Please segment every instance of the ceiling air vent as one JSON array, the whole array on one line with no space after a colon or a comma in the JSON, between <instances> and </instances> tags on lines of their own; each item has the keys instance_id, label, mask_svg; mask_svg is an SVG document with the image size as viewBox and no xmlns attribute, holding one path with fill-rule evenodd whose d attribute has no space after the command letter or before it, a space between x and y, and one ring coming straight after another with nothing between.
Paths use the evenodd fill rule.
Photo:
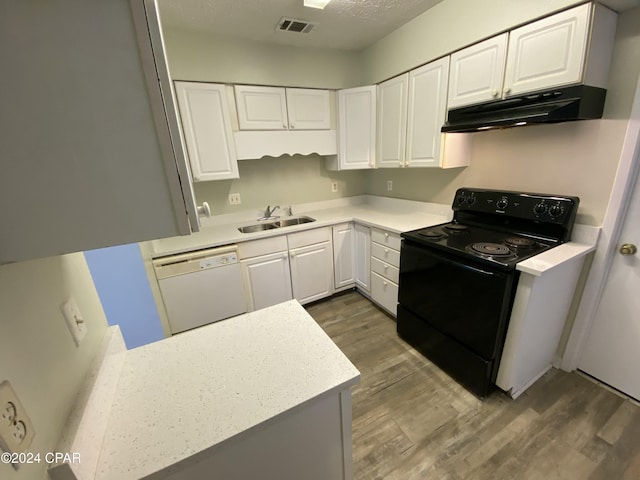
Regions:
<instances>
[{"instance_id":1,"label":"ceiling air vent","mask_svg":"<svg viewBox=\"0 0 640 480\"><path fill-rule=\"evenodd\" d=\"M309 33L318 25L313 23L301 20L283 17L279 22L275 30L294 32L295 33Z\"/></svg>"}]
</instances>

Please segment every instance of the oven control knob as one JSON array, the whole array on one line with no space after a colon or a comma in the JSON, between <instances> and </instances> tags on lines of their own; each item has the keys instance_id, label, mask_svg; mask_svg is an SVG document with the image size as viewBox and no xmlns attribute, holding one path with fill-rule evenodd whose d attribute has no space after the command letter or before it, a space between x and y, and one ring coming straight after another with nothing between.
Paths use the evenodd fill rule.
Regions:
<instances>
[{"instance_id":1,"label":"oven control knob","mask_svg":"<svg viewBox=\"0 0 640 480\"><path fill-rule=\"evenodd\" d=\"M504 210L508 205L508 200L505 198L501 198L501 199L497 201L496 206L498 210Z\"/></svg>"},{"instance_id":2,"label":"oven control knob","mask_svg":"<svg viewBox=\"0 0 640 480\"><path fill-rule=\"evenodd\" d=\"M533 210L535 214L540 215L545 213L547 208L545 204L543 203L539 203L535 205Z\"/></svg>"},{"instance_id":3,"label":"oven control knob","mask_svg":"<svg viewBox=\"0 0 640 480\"><path fill-rule=\"evenodd\" d=\"M556 205L552 205L549 209L549 212L550 216L554 217L558 217L559 216L564 212L564 208L560 205L558 204L554 204Z\"/></svg>"},{"instance_id":4,"label":"oven control knob","mask_svg":"<svg viewBox=\"0 0 640 480\"><path fill-rule=\"evenodd\" d=\"M466 197L465 192L460 192L459 196L457 198L457 203L461 205L465 203L466 199Z\"/></svg>"},{"instance_id":5,"label":"oven control knob","mask_svg":"<svg viewBox=\"0 0 640 480\"><path fill-rule=\"evenodd\" d=\"M467 200L467 204L470 206L474 204L476 200L476 197L474 193L470 193L466 200Z\"/></svg>"}]
</instances>

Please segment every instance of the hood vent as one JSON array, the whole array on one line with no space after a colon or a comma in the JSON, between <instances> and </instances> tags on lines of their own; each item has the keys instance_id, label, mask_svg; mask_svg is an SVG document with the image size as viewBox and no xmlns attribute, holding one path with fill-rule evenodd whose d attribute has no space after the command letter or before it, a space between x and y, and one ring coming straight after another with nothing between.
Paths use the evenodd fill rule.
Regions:
<instances>
[{"instance_id":1,"label":"hood vent","mask_svg":"<svg viewBox=\"0 0 640 480\"><path fill-rule=\"evenodd\" d=\"M523 95L477 105L449 110L447 121L442 128L441 132L470 132L534 124L557 123L570 121L602 118L606 93L605 89L583 85L578 85Z\"/></svg>"},{"instance_id":2,"label":"hood vent","mask_svg":"<svg viewBox=\"0 0 640 480\"><path fill-rule=\"evenodd\" d=\"M287 31L297 33L309 33L318 25L313 23L302 20L295 19L283 17L279 22L276 28L277 31Z\"/></svg>"}]
</instances>

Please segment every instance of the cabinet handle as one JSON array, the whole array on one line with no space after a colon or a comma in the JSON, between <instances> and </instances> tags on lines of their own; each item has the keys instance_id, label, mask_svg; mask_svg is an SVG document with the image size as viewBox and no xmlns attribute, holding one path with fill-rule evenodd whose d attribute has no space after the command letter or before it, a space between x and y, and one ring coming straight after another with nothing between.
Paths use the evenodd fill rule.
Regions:
<instances>
[{"instance_id":1,"label":"cabinet handle","mask_svg":"<svg viewBox=\"0 0 640 480\"><path fill-rule=\"evenodd\" d=\"M511 88L509 87L505 87L503 91L504 94L509 94L511 90Z\"/></svg>"},{"instance_id":2,"label":"cabinet handle","mask_svg":"<svg viewBox=\"0 0 640 480\"><path fill-rule=\"evenodd\" d=\"M290 127L291 129L295 129L295 125L293 124L291 124Z\"/></svg>"},{"instance_id":3,"label":"cabinet handle","mask_svg":"<svg viewBox=\"0 0 640 480\"><path fill-rule=\"evenodd\" d=\"M388 269L388 265L384 265L384 270L386 271Z\"/></svg>"},{"instance_id":4,"label":"cabinet handle","mask_svg":"<svg viewBox=\"0 0 640 480\"><path fill-rule=\"evenodd\" d=\"M389 252L389 249L385 249L384 252L386 256Z\"/></svg>"},{"instance_id":5,"label":"cabinet handle","mask_svg":"<svg viewBox=\"0 0 640 480\"><path fill-rule=\"evenodd\" d=\"M292 252L293 253L290 253L291 258L295 258L296 254Z\"/></svg>"},{"instance_id":6,"label":"cabinet handle","mask_svg":"<svg viewBox=\"0 0 640 480\"><path fill-rule=\"evenodd\" d=\"M385 233L385 238L388 239L389 235L388 233Z\"/></svg>"},{"instance_id":7,"label":"cabinet handle","mask_svg":"<svg viewBox=\"0 0 640 480\"><path fill-rule=\"evenodd\" d=\"M388 285L386 281L383 281L383 285L386 287Z\"/></svg>"},{"instance_id":8,"label":"cabinet handle","mask_svg":"<svg viewBox=\"0 0 640 480\"><path fill-rule=\"evenodd\" d=\"M497 97L498 95L498 91L499 90L496 89L492 90L491 94L493 97Z\"/></svg>"},{"instance_id":9,"label":"cabinet handle","mask_svg":"<svg viewBox=\"0 0 640 480\"><path fill-rule=\"evenodd\" d=\"M283 128L286 129L288 128L287 124L283 123Z\"/></svg>"}]
</instances>

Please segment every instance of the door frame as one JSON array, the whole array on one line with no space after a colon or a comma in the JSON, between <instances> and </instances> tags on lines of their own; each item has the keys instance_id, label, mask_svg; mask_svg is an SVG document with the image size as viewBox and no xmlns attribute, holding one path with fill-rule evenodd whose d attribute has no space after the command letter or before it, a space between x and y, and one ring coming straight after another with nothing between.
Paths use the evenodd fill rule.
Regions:
<instances>
[{"instance_id":1,"label":"door frame","mask_svg":"<svg viewBox=\"0 0 640 480\"><path fill-rule=\"evenodd\" d=\"M589 273L576 314L573 326L560 365L561 370L572 371L577 369L587 338L593 324L614 257L617 253L619 240L636 182L640 180L638 175L640 168L640 77L637 84L631 112L621 152L620 159L592 264Z\"/></svg>"}]
</instances>

